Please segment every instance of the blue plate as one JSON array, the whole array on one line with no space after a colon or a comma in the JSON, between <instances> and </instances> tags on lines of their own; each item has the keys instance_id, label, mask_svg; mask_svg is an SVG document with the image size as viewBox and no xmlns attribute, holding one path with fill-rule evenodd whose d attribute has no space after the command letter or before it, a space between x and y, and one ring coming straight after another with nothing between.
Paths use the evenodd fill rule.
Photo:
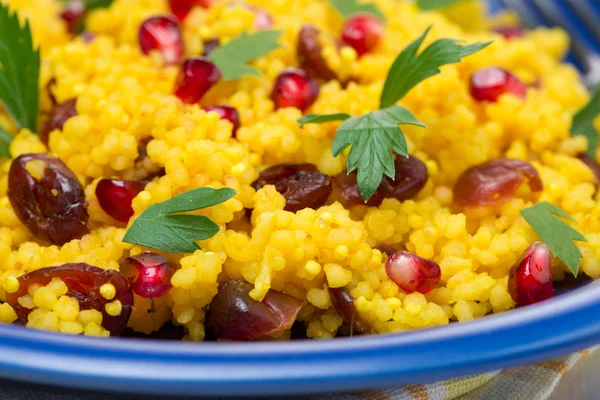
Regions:
<instances>
[{"instance_id":1,"label":"blue plate","mask_svg":"<svg viewBox=\"0 0 600 400\"><path fill-rule=\"evenodd\" d=\"M424 383L546 360L600 343L600 282L596 281L541 303L470 322L397 334L319 341L243 343L193 343L124 339L98 339L51 334L8 325L0 325L0 376L20 380L82 388L153 394L210 395L227 396L293 394L378 388L407 384Z\"/></svg>"}]
</instances>

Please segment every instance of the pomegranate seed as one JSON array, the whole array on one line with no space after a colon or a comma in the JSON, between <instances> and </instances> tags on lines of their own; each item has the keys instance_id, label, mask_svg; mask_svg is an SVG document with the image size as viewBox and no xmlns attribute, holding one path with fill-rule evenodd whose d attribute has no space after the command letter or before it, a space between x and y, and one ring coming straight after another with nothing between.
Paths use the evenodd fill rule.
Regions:
<instances>
[{"instance_id":1,"label":"pomegranate seed","mask_svg":"<svg viewBox=\"0 0 600 400\"><path fill-rule=\"evenodd\" d=\"M204 57L192 57L185 60L182 65L175 86L175 95L181 99L185 103L190 104L197 103L203 96L221 77L221 73L216 65L211 61Z\"/></svg>"},{"instance_id":2,"label":"pomegranate seed","mask_svg":"<svg viewBox=\"0 0 600 400\"><path fill-rule=\"evenodd\" d=\"M318 96L320 89L317 81L309 75L303 70L296 68L287 68L278 76L275 82L271 97L275 104L276 109L287 107L295 107L303 111L312 105Z\"/></svg>"},{"instance_id":3,"label":"pomegranate seed","mask_svg":"<svg viewBox=\"0 0 600 400\"><path fill-rule=\"evenodd\" d=\"M342 40L354 49L359 57L374 50L384 33L384 26L381 20L370 14L358 14L349 18L346 22L342 32Z\"/></svg>"},{"instance_id":4,"label":"pomegranate seed","mask_svg":"<svg viewBox=\"0 0 600 400\"><path fill-rule=\"evenodd\" d=\"M389 278L397 284L404 292L409 293L419 292L425 294L429 292L435 288L440 279L441 273L440 267L437 263L427 260L406 251L401 251L395 253L388 258L386 262L386 272Z\"/></svg>"},{"instance_id":5,"label":"pomegranate seed","mask_svg":"<svg viewBox=\"0 0 600 400\"><path fill-rule=\"evenodd\" d=\"M156 50L160 51L166 64L177 64L181 62L184 51L184 45L179 23L176 19L170 16L155 16L147 19L141 24L138 35L141 49L144 54L149 54L151 50Z\"/></svg>"},{"instance_id":6,"label":"pomegranate seed","mask_svg":"<svg viewBox=\"0 0 600 400\"><path fill-rule=\"evenodd\" d=\"M47 122L42 127L40 134L41 139L44 144L48 145L50 133L56 130L62 130L64 125L67 120L77 115L76 105L77 99L73 98L68 100L63 103L55 105L50 114Z\"/></svg>"},{"instance_id":7,"label":"pomegranate seed","mask_svg":"<svg viewBox=\"0 0 600 400\"><path fill-rule=\"evenodd\" d=\"M524 161L515 159L496 159L470 168L461 175L454 186L454 198L457 203L466 206L497 204L514 198L523 184L528 184L531 192L538 192L543 190L543 184L537 170L530 164Z\"/></svg>"},{"instance_id":8,"label":"pomegranate seed","mask_svg":"<svg viewBox=\"0 0 600 400\"><path fill-rule=\"evenodd\" d=\"M515 25L507 25L505 26L500 26L495 28L494 31L495 32L501 35L507 39L519 38L524 36L525 35L525 31L522 27Z\"/></svg>"},{"instance_id":9,"label":"pomegranate seed","mask_svg":"<svg viewBox=\"0 0 600 400\"><path fill-rule=\"evenodd\" d=\"M521 98L525 98L527 89L527 86L515 76L506 70L496 67L491 67L476 72L471 76L470 87L470 92L473 98L478 101L485 101L496 102L501 95L509 93Z\"/></svg>"},{"instance_id":10,"label":"pomegranate seed","mask_svg":"<svg viewBox=\"0 0 600 400\"><path fill-rule=\"evenodd\" d=\"M591 158L585 153L580 153L577 157L583 162L591 169L595 176L597 181L600 182L600 167L596 162L596 161Z\"/></svg>"},{"instance_id":11,"label":"pomegranate seed","mask_svg":"<svg viewBox=\"0 0 600 400\"><path fill-rule=\"evenodd\" d=\"M82 0L71 0L67 5L64 10L61 14L61 18L66 22L68 32L72 34L76 34L81 29L83 20L85 16L86 9L85 4Z\"/></svg>"},{"instance_id":12,"label":"pomegranate seed","mask_svg":"<svg viewBox=\"0 0 600 400\"><path fill-rule=\"evenodd\" d=\"M210 112L214 112L218 114L221 119L225 119L229 121L233 124L232 136L235 137L235 135L240 126L240 117L238 112L236 108L226 105L218 105L216 106L209 106L205 108L205 111Z\"/></svg>"},{"instance_id":13,"label":"pomegranate seed","mask_svg":"<svg viewBox=\"0 0 600 400\"><path fill-rule=\"evenodd\" d=\"M162 296L172 287L171 282L174 269L169 260L160 255L148 251L142 254L126 258L121 266L124 276L129 280L131 289L138 295L145 298L154 298Z\"/></svg>"},{"instance_id":14,"label":"pomegranate seed","mask_svg":"<svg viewBox=\"0 0 600 400\"><path fill-rule=\"evenodd\" d=\"M192 9L197 6L207 9L213 5L215 1L213 0L169 0L170 8L172 12L180 21L184 20Z\"/></svg>"},{"instance_id":15,"label":"pomegranate seed","mask_svg":"<svg viewBox=\"0 0 600 400\"><path fill-rule=\"evenodd\" d=\"M527 305L539 302L550 298L554 292L551 267L551 255L548 246L542 242L536 242L526 249L521 258L512 268L509 276L508 291L515 302L520 305Z\"/></svg>"},{"instance_id":16,"label":"pomegranate seed","mask_svg":"<svg viewBox=\"0 0 600 400\"><path fill-rule=\"evenodd\" d=\"M140 181L133 181L109 179L101 179L97 185L95 193L101 208L109 215L120 222L127 223L134 213L132 206L132 200L145 188L145 183Z\"/></svg>"}]
</instances>

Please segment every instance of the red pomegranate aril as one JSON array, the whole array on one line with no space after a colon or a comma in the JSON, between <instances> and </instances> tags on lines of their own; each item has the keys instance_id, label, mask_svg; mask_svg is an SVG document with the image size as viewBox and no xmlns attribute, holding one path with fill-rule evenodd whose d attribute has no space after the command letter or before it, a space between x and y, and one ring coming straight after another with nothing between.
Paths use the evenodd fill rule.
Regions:
<instances>
[{"instance_id":1,"label":"red pomegranate aril","mask_svg":"<svg viewBox=\"0 0 600 400\"><path fill-rule=\"evenodd\" d=\"M147 19L141 24L138 35L140 47L143 53L147 55L153 50L159 51L162 55L164 62L170 65L180 63L183 57L184 51L184 45L181 31L179 23L176 19L168 15L151 17Z\"/></svg>"},{"instance_id":2,"label":"red pomegranate aril","mask_svg":"<svg viewBox=\"0 0 600 400\"><path fill-rule=\"evenodd\" d=\"M213 85L219 81L221 77L221 73L216 65L211 61L204 57L192 57L185 60L182 65L175 86L175 95L181 99L184 103L191 104L199 102L204 95Z\"/></svg>"},{"instance_id":3,"label":"red pomegranate aril","mask_svg":"<svg viewBox=\"0 0 600 400\"><path fill-rule=\"evenodd\" d=\"M18 218L29 230L33 235L40 239L60 246L74 239L78 239L89 232L87 205L84 189L74 173L58 158L45 153L24 154L12 161L8 176L8 187L7 196Z\"/></svg>"},{"instance_id":4,"label":"red pomegranate aril","mask_svg":"<svg viewBox=\"0 0 600 400\"><path fill-rule=\"evenodd\" d=\"M425 294L434 289L439 281L441 276L441 270L438 264L432 261L425 259L406 251L401 251L395 253L388 258L386 262L386 272L389 278L397 284L404 292L409 293L419 292Z\"/></svg>"},{"instance_id":5,"label":"red pomegranate aril","mask_svg":"<svg viewBox=\"0 0 600 400\"><path fill-rule=\"evenodd\" d=\"M597 181L600 182L600 166L595 160L591 158L586 153L582 153L577 156L577 157L591 169L595 176Z\"/></svg>"},{"instance_id":6,"label":"red pomegranate aril","mask_svg":"<svg viewBox=\"0 0 600 400\"><path fill-rule=\"evenodd\" d=\"M496 159L470 168L461 175L454 186L454 198L457 203L464 206L476 206L502 203L515 197L522 185L527 184L531 192L539 192L543 190L543 184L537 170L530 164L524 161L515 159Z\"/></svg>"},{"instance_id":7,"label":"red pomegranate aril","mask_svg":"<svg viewBox=\"0 0 600 400\"><path fill-rule=\"evenodd\" d=\"M123 274L129 280L131 289L138 295L145 298L153 298L160 297L167 293L172 286L171 281L174 272L174 268L168 259L160 255L148 251L142 254L126 258L121 266Z\"/></svg>"},{"instance_id":8,"label":"red pomegranate aril","mask_svg":"<svg viewBox=\"0 0 600 400\"><path fill-rule=\"evenodd\" d=\"M77 115L76 105L77 99L73 98L66 101L60 104L56 104L50 113L48 121L44 124L40 132L40 138L44 144L48 145L50 133L55 130L62 130L64 125L67 120Z\"/></svg>"},{"instance_id":9,"label":"red pomegranate aril","mask_svg":"<svg viewBox=\"0 0 600 400\"><path fill-rule=\"evenodd\" d=\"M235 135L240 126L240 117L238 112L236 108L226 105L218 105L216 106L211 106L205 107L205 111L210 112L214 112L218 115L220 119L225 119L231 122L233 126L232 133L234 138Z\"/></svg>"},{"instance_id":10,"label":"red pomegranate aril","mask_svg":"<svg viewBox=\"0 0 600 400\"><path fill-rule=\"evenodd\" d=\"M522 26L514 25L506 25L504 26L499 26L494 28L494 32L498 33L507 39L519 38L525 36L525 31Z\"/></svg>"},{"instance_id":11,"label":"red pomegranate aril","mask_svg":"<svg viewBox=\"0 0 600 400\"><path fill-rule=\"evenodd\" d=\"M254 286L242 280L235 281L228 281L220 285L217 295L213 298L206 315L206 328L219 338L239 341L266 338L275 338L280 336L293 325L303 304L300 300L288 295L270 290L261 302L254 300L249 294Z\"/></svg>"},{"instance_id":12,"label":"red pomegranate aril","mask_svg":"<svg viewBox=\"0 0 600 400\"><path fill-rule=\"evenodd\" d=\"M336 73L328 66L327 62L322 53L323 52L322 45L319 40L320 32L314 25L306 23L302 27L298 36L297 49L297 53L300 65L311 74L316 77L327 81L337 79Z\"/></svg>"},{"instance_id":13,"label":"red pomegranate aril","mask_svg":"<svg viewBox=\"0 0 600 400\"><path fill-rule=\"evenodd\" d=\"M304 111L312 105L318 97L320 89L317 81L309 75L306 71L296 68L287 68L276 79L271 96L276 109L288 107L294 107Z\"/></svg>"},{"instance_id":14,"label":"red pomegranate aril","mask_svg":"<svg viewBox=\"0 0 600 400\"><path fill-rule=\"evenodd\" d=\"M169 0L169 4L171 11L180 21L184 20L192 9L197 6L203 8L208 9L214 4L215 0Z\"/></svg>"},{"instance_id":15,"label":"red pomegranate aril","mask_svg":"<svg viewBox=\"0 0 600 400\"><path fill-rule=\"evenodd\" d=\"M127 223L134 214L132 206L132 200L145 188L145 183L140 181L134 181L111 179L103 179L98 182L95 193L99 204L104 211L113 218L120 222Z\"/></svg>"},{"instance_id":16,"label":"red pomegranate aril","mask_svg":"<svg viewBox=\"0 0 600 400\"><path fill-rule=\"evenodd\" d=\"M362 56L373 51L376 47L384 33L384 24L380 19L370 14L358 14L349 18L345 24L342 33L342 41L356 50L358 57Z\"/></svg>"},{"instance_id":17,"label":"red pomegranate aril","mask_svg":"<svg viewBox=\"0 0 600 400\"><path fill-rule=\"evenodd\" d=\"M539 302L548 299L554 294L554 290L551 267L552 261L550 250L546 244L542 242L536 242L526 249L521 258L512 268L509 275L508 290L513 300L520 305L527 305Z\"/></svg>"},{"instance_id":18,"label":"red pomegranate aril","mask_svg":"<svg viewBox=\"0 0 600 400\"><path fill-rule=\"evenodd\" d=\"M102 326L113 335L120 335L126 327L133 308L133 294L126 281L120 273L113 269L104 269L83 263L75 263L43 268L30 272L19 277L19 289L14 293L6 293L6 300L14 309L21 323L27 324L29 313L34 310L21 306L17 299L28 294L29 287L33 284L45 286L55 278L61 279L66 285L68 289L67 295L78 300L80 310L87 310L93 309L103 313ZM122 306L121 313L116 316L109 315L106 311L106 303L115 300L119 300ZM100 286L111 283L116 289L115 297L109 301L100 294Z\"/></svg>"},{"instance_id":19,"label":"red pomegranate aril","mask_svg":"<svg viewBox=\"0 0 600 400\"><path fill-rule=\"evenodd\" d=\"M75 34L81 29L83 20L85 16L86 7L84 1L80 0L71 0L66 6L64 10L61 14L61 18L64 20L67 25L67 29L70 34Z\"/></svg>"},{"instance_id":20,"label":"red pomegranate aril","mask_svg":"<svg viewBox=\"0 0 600 400\"><path fill-rule=\"evenodd\" d=\"M470 93L475 100L480 101L496 102L500 96L509 93L521 98L525 98L527 90L527 86L518 78L506 70L496 67L491 67L473 73L470 80Z\"/></svg>"}]
</instances>

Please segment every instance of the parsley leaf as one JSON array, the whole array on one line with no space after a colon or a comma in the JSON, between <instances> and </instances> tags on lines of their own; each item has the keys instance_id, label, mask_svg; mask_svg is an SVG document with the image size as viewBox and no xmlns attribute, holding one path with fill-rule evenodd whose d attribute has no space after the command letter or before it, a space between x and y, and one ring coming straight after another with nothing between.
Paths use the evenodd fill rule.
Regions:
<instances>
[{"instance_id":1,"label":"parsley leaf","mask_svg":"<svg viewBox=\"0 0 600 400\"><path fill-rule=\"evenodd\" d=\"M563 210L558 207L546 202L543 202L521 211L522 216L548 246L551 252L563 262L576 277L579 271L580 262L583 256L578 248L573 242L574 240L587 242L587 240L583 235L561 220L557 217L562 217L569 220L573 220L573 218Z\"/></svg>"},{"instance_id":2,"label":"parsley leaf","mask_svg":"<svg viewBox=\"0 0 600 400\"><path fill-rule=\"evenodd\" d=\"M400 53L390 68L380 99L380 108L386 108L396 103L401 99L416 85L426 79L440 73L439 67L456 62L460 62L462 58L479 51L488 46L491 42L462 45L456 40L447 38L436 40L417 56L417 52L432 27L429 27L424 33Z\"/></svg>"},{"instance_id":3,"label":"parsley leaf","mask_svg":"<svg viewBox=\"0 0 600 400\"><path fill-rule=\"evenodd\" d=\"M247 75L259 76L260 74L256 68L248 65L247 63L280 47L277 41L282 34L282 31L274 30L264 30L253 33L244 32L225 44L212 51L208 57L219 69L222 75L222 79L226 81L235 80Z\"/></svg>"},{"instance_id":4,"label":"parsley leaf","mask_svg":"<svg viewBox=\"0 0 600 400\"><path fill-rule=\"evenodd\" d=\"M319 124L334 121L343 121L352 117L345 113L336 113L334 114L309 114L302 117L297 121L302 129L306 124Z\"/></svg>"},{"instance_id":5,"label":"parsley leaf","mask_svg":"<svg viewBox=\"0 0 600 400\"><path fill-rule=\"evenodd\" d=\"M113 0L85 0L85 4L86 10L91 10L99 8L107 8L111 6L113 2Z\"/></svg>"},{"instance_id":6,"label":"parsley leaf","mask_svg":"<svg viewBox=\"0 0 600 400\"><path fill-rule=\"evenodd\" d=\"M417 3L422 10L430 10L443 8L455 3L456 3L462 0L417 0Z\"/></svg>"},{"instance_id":7,"label":"parsley leaf","mask_svg":"<svg viewBox=\"0 0 600 400\"><path fill-rule=\"evenodd\" d=\"M375 4L365 3L360 3L356 0L330 0L331 5L345 18L348 18L355 14L360 13L369 13L374 15L384 20L385 18L383 14L378 9Z\"/></svg>"},{"instance_id":8,"label":"parsley leaf","mask_svg":"<svg viewBox=\"0 0 600 400\"><path fill-rule=\"evenodd\" d=\"M366 202L375 192L381 182L383 174L393 179L396 177L392 149L401 156L408 156L407 144L404 136L398 125L405 124L426 127L406 108L399 106L393 106L388 108L368 113L362 116L349 119L342 123L338 129L333 144L333 155L337 156L346 148L352 144L348 159L348 173L358 169L358 184L363 198Z\"/></svg>"},{"instance_id":9,"label":"parsley leaf","mask_svg":"<svg viewBox=\"0 0 600 400\"><path fill-rule=\"evenodd\" d=\"M9 149L9 146L12 140L12 136L1 127L0 128L0 157L3 157L10 158L11 156Z\"/></svg>"},{"instance_id":10,"label":"parsley leaf","mask_svg":"<svg viewBox=\"0 0 600 400\"><path fill-rule=\"evenodd\" d=\"M38 112L38 107L40 64L40 56L39 49L34 49L31 31L28 21L22 27L16 13L11 14L7 6L0 3L0 98L6 110L20 127L36 132Z\"/></svg>"},{"instance_id":11,"label":"parsley leaf","mask_svg":"<svg viewBox=\"0 0 600 400\"><path fill-rule=\"evenodd\" d=\"M572 121L571 132L572 135L582 135L587 138L588 142L587 154L593 159L595 159L596 150L598 142L598 133L594 125L594 120L600 113L600 85L595 90L588 104L575 114Z\"/></svg>"},{"instance_id":12,"label":"parsley leaf","mask_svg":"<svg viewBox=\"0 0 600 400\"><path fill-rule=\"evenodd\" d=\"M171 253L191 253L201 248L195 241L208 239L216 234L219 230L219 226L206 216L181 213L199 210L225 202L236 195L236 191L229 188L215 189L206 187L191 190L158 204L152 205L136 219L123 238L124 242L148 247Z\"/></svg>"}]
</instances>

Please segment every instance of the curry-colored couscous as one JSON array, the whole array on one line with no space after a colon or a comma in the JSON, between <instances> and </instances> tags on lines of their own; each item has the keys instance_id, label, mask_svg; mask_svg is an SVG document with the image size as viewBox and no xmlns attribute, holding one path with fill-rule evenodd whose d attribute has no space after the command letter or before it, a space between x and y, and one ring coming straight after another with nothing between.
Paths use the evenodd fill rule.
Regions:
<instances>
[{"instance_id":1,"label":"curry-colored couscous","mask_svg":"<svg viewBox=\"0 0 600 400\"><path fill-rule=\"evenodd\" d=\"M498 27L516 23L510 16L487 17L482 1L464 0L441 10L423 11L411 0L372 0L386 22L369 15L343 18L327 0L253 0L237 1L115 0L104 7L85 10L85 2L50 0L0 0L30 24L35 44L41 47L37 132L25 129L0 104L0 127L13 136L8 157L0 158L0 322L65 333L106 336L132 331L151 334L173 324L185 340L287 338L301 334L317 339L368 332L386 333L463 322L549 298L556 283L573 274L520 212L544 201L560 208L574 220L566 222L587 241L572 236L581 254L580 274L592 278L600 276L600 206L595 161L586 155L587 137L570 134L573 117L590 99L576 69L562 62L570 41L562 30L543 28L504 35ZM416 85L398 102L428 127L402 125L410 157L396 156L396 180L388 178L365 205L355 175L346 176L349 147L335 158L331 146L341 121L299 126L302 115L342 113L357 117L376 110L389 68L398 54L432 25L424 47L439 38L453 38L465 43L494 42ZM190 215L209 217L219 229L198 242L199 249L180 253L123 239L140 215L153 206L196 188L232 188L236 194ZM278 46L249 61L260 73L227 80L210 61L210 53L242 34L271 29L282 30ZM185 81L200 69L202 81ZM64 207L45 209L44 202Z\"/></svg>"}]
</instances>

